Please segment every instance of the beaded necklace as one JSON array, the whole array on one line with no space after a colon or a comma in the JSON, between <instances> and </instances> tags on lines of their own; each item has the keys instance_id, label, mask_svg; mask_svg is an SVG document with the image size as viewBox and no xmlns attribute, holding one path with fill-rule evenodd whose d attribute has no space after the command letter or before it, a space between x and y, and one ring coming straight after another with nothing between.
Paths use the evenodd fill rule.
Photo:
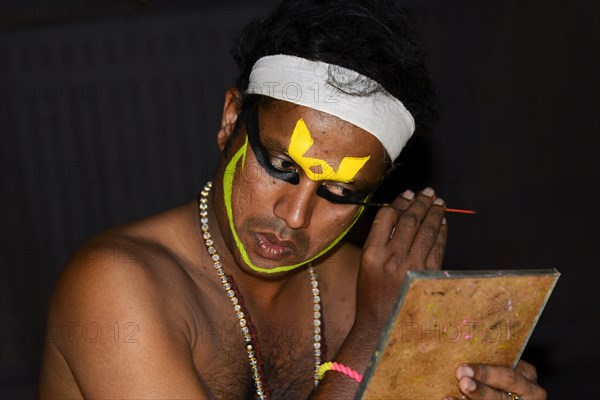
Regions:
<instances>
[{"instance_id":1,"label":"beaded necklace","mask_svg":"<svg viewBox=\"0 0 600 400\"><path fill-rule=\"evenodd\" d=\"M225 274L220 261L220 257L214 245L208 226L208 198L213 182L208 182L198 196L198 203L200 215L201 228L206 249L212 260L215 269L226 294L231 301L245 341L247 355L256 391L256 398L260 400L266 400L270 398L270 393L264 378L262 361L257 338L257 333L251 320L250 315L244 304L244 300L231 275ZM318 384L318 371L321 364L322 346L322 340L321 329L322 321L320 292L318 286L317 276L314 268L309 265L310 282L313 301L313 340L314 360L313 383L315 388Z\"/></svg>"}]
</instances>

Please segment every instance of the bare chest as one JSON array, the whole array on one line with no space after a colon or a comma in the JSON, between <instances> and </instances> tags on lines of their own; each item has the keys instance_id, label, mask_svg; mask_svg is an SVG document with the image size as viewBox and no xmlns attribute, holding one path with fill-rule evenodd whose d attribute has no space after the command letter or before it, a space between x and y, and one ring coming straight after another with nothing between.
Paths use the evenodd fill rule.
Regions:
<instances>
[{"instance_id":1,"label":"bare chest","mask_svg":"<svg viewBox=\"0 0 600 400\"><path fill-rule=\"evenodd\" d=\"M314 332L311 324L272 321L254 325L258 344L255 353L263 372L264 381L270 392L272 399L306 399L313 387L313 374L315 366ZM237 321L228 319L217 324L205 324L203 335L194 352L194 359L197 372L214 398L221 399L253 399L255 391L255 387L245 341Z\"/></svg>"},{"instance_id":2,"label":"bare chest","mask_svg":"<svg viewBox=\"0 0 600 400\"><path fill-rule=\"evenodd\" d=\"M337 353L350 328L353 321L330 306L324 306L320 329L320 337L315 338L314 317L311 303L307 303L305 307L299 307L297 313L288 313L285 318L263 318L253 323L258 344L257 357L262 365L264 381L269 389L272 399L306 399L313 389L315 365L315 339L320 343L321 361L328 361ZM200 325L195 348L193 353L196 370L211 394L218 399L250 399L254 397L255 387L243 333L232 309L230 313L226 312L218 319Z\"/></svg>"},{"instance_id":3,"label":"bare chest","mask_svg":"<svg viewBox=\"0 0 600 400\"><path fill-rule=\"evenodd\" d=\"M337 276L330 280L326 274L322 274L319 283L321 298L320 338L315 338L315 317L313 313L313 298L310 292L301 291L283 300L273 313L260 315L251 314L258 344L258 353L263 369L263 377L273 399L306 399L314 388L315 356L315 339L320 342L321 362L330 361L338 351L347 335L354 321L355 280L350 279L346 281ZM198 326L197 339L193 351L194 362L197 373L213 397L219 399L253 399L256 391L242 331L230 303L219 313L211 313L210 319ZM302 282L303 287L309 287L309 282Z\"/></svg>"}]
</instances>

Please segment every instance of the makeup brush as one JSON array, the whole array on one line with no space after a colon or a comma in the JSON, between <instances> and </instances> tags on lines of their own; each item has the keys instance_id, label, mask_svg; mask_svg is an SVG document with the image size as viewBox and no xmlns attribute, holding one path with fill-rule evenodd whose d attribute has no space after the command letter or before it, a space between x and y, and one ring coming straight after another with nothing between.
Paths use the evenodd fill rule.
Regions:
<instances>
[{"instance_id":1,"label":"makeup brush","mask_svg":"<svg viewBox=\"0 0 600 400\"><path fill-rule=\"evenodd\" d=\"M472 215L476 214L476 211L464 209L450 208L446 208L445 212L454 213L467 214ZM369 207L381 207L390 206L390 204L388 203L381 203L365 202L361 202L363 203L358 203L356 204L361 205Z\"/></svg>"}]
</instances>

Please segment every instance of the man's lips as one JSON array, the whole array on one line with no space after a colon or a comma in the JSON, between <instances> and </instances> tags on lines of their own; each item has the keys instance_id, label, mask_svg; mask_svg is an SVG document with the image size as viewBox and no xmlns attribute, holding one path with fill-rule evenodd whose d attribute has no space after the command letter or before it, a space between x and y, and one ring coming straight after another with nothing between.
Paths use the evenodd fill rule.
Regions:
<instances>
[{"instance_id":1,"label":"man's lips","mask_svg":"<svg viewBox=\"0 0 600 400\"><path fill-rule=\"evenodd\" d=\"M292 241L279 239L276 235L266 232L254 233L255 238L259 255L267 259L274 260L278 260L286 257L293 253L295 249L295 245Z\"/></svg>"}]
</instances>

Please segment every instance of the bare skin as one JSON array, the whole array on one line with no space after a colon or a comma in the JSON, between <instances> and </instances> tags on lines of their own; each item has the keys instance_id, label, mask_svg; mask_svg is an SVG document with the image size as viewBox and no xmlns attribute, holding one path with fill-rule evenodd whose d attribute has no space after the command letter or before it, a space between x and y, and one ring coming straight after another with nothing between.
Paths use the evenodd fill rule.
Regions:
<instances>
[{"instance_id":1,"label":"bare skin","mask_svg":"<svg viewBox=\"0 0 600 400\"><path fill-rule=\"evenodd\" d=\"M230 302L225 295L212 265L207 259L201 238L196 204L192 203L142 222L110 231L92 240L69 265L58 286L48 322L63 329L59 339L47 343L41 397L48 398L134 398L245 398L252 393L249 379L250 373L238 324ZM262 288L270 292L258 301L251 301L250 291L243 291L253 320L259 332L266 371L271 371L270 387L274 395L283 393L294 398L306 398L311 390L312 370L312 320L309 275L301 269L283 282L264 284ZM329 354L335 354L352 325L356 279L356 267L347 268L361 253L350 245L344 245L320 265L318 271L326 319Z\"/></svg>"},{"instance_id":2,"label":"bare skin","mask_svg":"<svg viewBox=\"0 0 600 400\"><path fill-rule=\"evenodd\" d=\"M40 390L41 398L194 398L241 399L253 397L249 366L237 320L203 244L196 201L140 221L111 229L88 241L69 262L55 289L48 316L49 333L45 348ZM408 269L441 269L448 231L443 219L444 203L430 188L416 195L408 191L380 211L363 250L342 242L326 255L313 262L319 276L328 356L362 373ZM257 329L266 380L274 399L351 399L359 386L343 374L327 373L317 390L313 391L312 307L309 277L304 267L267 276L245 266L233 242L219 187L229 154L223 156L209 201L209 226L226 272L234 277ZM245 220L267 219L283 233L309 239L301 256L305 259L318 252L316 238L331 242L351 221L357 206L334 205L315 195L316 187L325 183L313 181L302 175L298 185L275 181L264 172L254 176L250 185L247 170L237 169L234 190L239 194L234 206L234 220L252 261L268 267L278 264L253 247L251 232L240 228ZM334 117L316 115L314 110L300 108L291 111L267 110L261 126L265 135L288 130L300 116L307 121L321 146L314 155L335 165L348 149L335 152L327 141L336 141L336 148L344 149L343 137L323 134L346 131L361 139L361 147L374 158L356 177L374 184L386 168L378 146L365 131ZM469 399L501 399L509 389L528 399L546 398L536 382L535 369L525 363L514 372L510 368L472 366L473 378L465 367L457 368L457 383ZM243 144L243 136L233 137L233 129L239 112L233 91L227 93L221 127L217 139L220 150L232 138L232 153ZM299 256L292 251L281 262ZM252 152L248 152L248 166L254 161ZM471 381L476 382L477 389L469 391Z\"/></svg>"}]
</instances>

